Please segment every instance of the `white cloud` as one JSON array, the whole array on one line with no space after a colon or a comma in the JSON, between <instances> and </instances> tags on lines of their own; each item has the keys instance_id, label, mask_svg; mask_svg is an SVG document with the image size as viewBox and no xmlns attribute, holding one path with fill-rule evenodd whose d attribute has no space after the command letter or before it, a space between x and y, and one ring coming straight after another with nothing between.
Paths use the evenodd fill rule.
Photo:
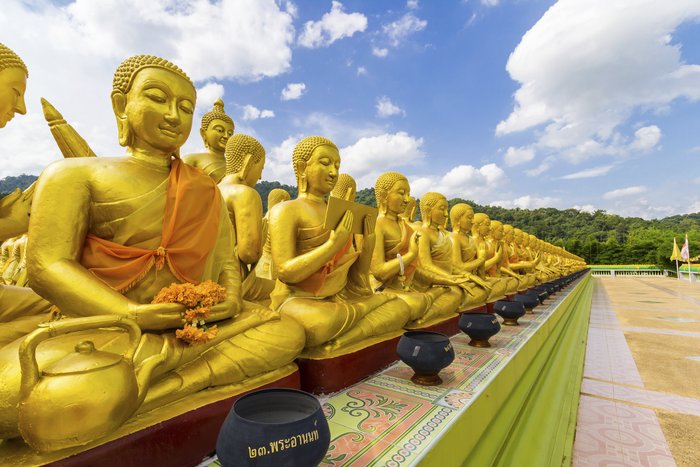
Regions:
<instances>
[{"instance_id":1,"label":"white cloud","mask_svg":"<svg viewBox=\"0 0 700 467\"><path fill-rule=\"evenodd\" d=\"M635 195L643 193L647 191L647 188L644 186L632 186L630 187L617 189L607 192L603 194L602 198L608 200L622 197Z\"/></svg>"},{"instance_id":2,"label":"white cloud","mask_svg":"<svg viewBox=\"0 0 700 467\"><path fill-rule=\"evenodd\" d=\"M526 175L532 177L536 177L546 172L551 168L555 158L551 156L549 156L542 161L539 166L529 170L525 171Z\"/></svg>"},{"instance_id":3,"label":"white cloud","mask_svg":"<svg viewBox=\"0 0 700 467\"><path fill-rule=\"evenodd\" d=\"M654 219L666 217L679 213L679 206L658 205L656 201L653 206L647 198L639 198L637 199L628 199L616 201L613 205L606 208L607 212L625 217L640 217L646 219ZM694 212L690 210L681 208L680 213ZM692 209L692 204L688 208Z\"/></svg>"},{"instance_id":4,"label":"white cloud","mask_svg":"<svg viewBox=\"0 0 700 467\"><path fill-rule=\"evenodd\" d=\"M396 115L405 115L405 111L391 102L389 98L385 96L381 96L377 101L376 107L378 116L383 117L388 117Z\"/></svg>"},{"instance_id":5,"label":"white cloud","mask_svg":"<svg viewBox=\"0 0 700 467\"><path fill-rule=\"evenodd\" d=\"M671 35L680 24L700 18L700 3L695 0L678 0L670 3L657 0L620 0L613 2L582 0L561 0L551 7L525 35L508 60L507 71L521 85L515 94L515 105L511 114L497 125L496 134L502 135L543 126L536 134L536 148L556 152L569 161L578 162L594 156L624 156L636 151L651 149L658 143L661 131L654 125L638 129L633 138L619 128L638 111L652 111L666 108L677 98L700 100L700 65L686 63L681 56L681 45L673 42Z\"/></svg>"},{"instance_id":6,"label":"white cloud","mask_svg":"<svg viewBox=\"0 0 700 467\"><path fill-rule=\"evenodd\" d=\"M490 204L508 208L533 209L547 207L552 207L560 201L558 198L545 196L541 197L526 195L510 200L506 200L494 201Z\"/></svg>"},{"instance_id":7,"label":"white cloud","mask_svg":"<svg viewBox=\"0 0 700 467\"><path fill-rule=\"evenodd\" d=\"M606 165L604 166L599 166L584 170L573 173L561 177L559 178L569 180L573 179L592 178L604 175L608 173L615 165Z\"/></svg>"},{"instance_id":8,"label":"white cloud","mask_svg":"<svg viewBox=\"0 0 700 467\"><path fill-rule=\"evenodd\" d=\"M298 9L296 5L291 1L286 1L285 4L285 11L290 14L295 19L298 15Z\"/></svg>"},{"instance_id":9,"label":"white cloud","mask_svg":"<svg viewBox=\"0 0 700 467\"><path fill-rule=\"evenodd\" d=\"M312 48L325 47L330 45L336 41L346 37L350 37L356 33L364 31L367 26L367 17L360 13L352 13L348 14L343 11L343 5L337 1L332 1L331 11L323 15L320 21L309 21L304 24L304 28L299 37L298 42L302 47Z\"/></svg>"},{"instance_id":10,"label":"white cloud","mask_svg":"<svg viewBox=\"0 0 700 467\"><path fill-rule=\"evenodd\" d=\"M648 151L657 145L661 137L661 131L658 126L653 125L640 128L635 132L635 138L631 145L631 149L644 152Z\"/></svg>"},{"instance_id":11,"label":"white cloud","mask_svg":"<svg viewBox=\"0 0 700 467\"><path fill-rule=\"evenodd\" d=\"M589 204L585 204L587 205L575 205L571 207L582 212L591 213L595 213L596 209L593 205Z\"/></svg>"},{"instance_id":12,"label":"white cloud","mask_svg":"<svg viewBox=\"0 0 700 467\"><path fill-rule=\"evenodd\" d=\"M278 181L283 184L296 185L292 163L292 154L297 142L301 140L303 136L298 135L288 137L278 145L266 150L266 159L262 179L270 181Z\"/></svg>"},{"instance_id":13,"label":"white cloud","mask_svg":"<svg viewBox=\"0 0 700 467\"><path fill-rule=\"evenodd\" d=\"M225 91L224 86L219 83L211 82L197 88L197 101L196 103L195 114L199 114L200 118L202 114L211 110L215 101L219 98L223 98Z\"/></svg>"},{"instance_id":14,"label":"white cloud","mask_svg":"<svg viewBox=\"0 0 700 467\"><path fill-rule=\"evenodd\" d=\"M388 50L387 48L383 48L373 47L372 50L372 54L375 56L382 58L386 57L388 54Z\"/></svg>"},{"instance_id":15,"label":"white cloud","mask_svg":"<svg viewBox=\"0 0 700 467\"><path fill-rule=\"evenodd\" d=\"M298 99L305 93L306 89L306 85L303 83L289 83L281 93L281 100L285 101Z\"/></svg>"},{"instance_id":16,"label":"white cloud","mask_svg":"<svg viewBox=\"0 0 700 467\"><path fill-rule=\"evenodd\" d=\"M399 167L412 165L426 157L422 149L423 139L414 137L405 132L387 133L374 136L362 137L351 145L341 148L340 152L342 160L341 165L343 171L355 177L358 182L358 186L362 186L360 179L370 174L371 186L378 175L389 170L394 170Z\"/></svg>"},{"instance_id":17,"label":"white cloud","mask_svg":"<svg viewBox=\"0 0 700 467\"><path fill-rule=\"evenodd\" d=\"M421 19L415 16L411 11L402 16L399 20L386 24L382 28L390 43L393 47L397 47L405 38L414 33L421 31L427 26L427 21Z\"/></svg>"},{"instance_id":18,"label":"white cloud","mask_svg":"<svg viewBox=\"0 0 700 467\"><path fill-rule=\"evenodd\" d=\"M419 5L419 4L418 0L408 0L406 5L408 9L417 9Z\"/></svg>"},{"instance_id":19,"label":"white cloud","mask_svg":"<svg viewBox=\"0 0 700 467\"><path fill-rule=\"evenodd\" d=\"M363 66L358 66L356 72L358 76L366 76L368 72L367 73L367 69Z\"/></svg>"},{"instance_id":20,"label":"white cloud","mask_svg":"<svg viewBox=\"0 0 700 467\"><path fill-rule=\"evenodd\" d=\"M516 148L511 146L507 150L504 159L505 164L508 166L513 166L525 163L530 161L534 159L535 155L534 149L530 147L526 147Z\"/></svg>"},{"instance_id":21,"label":"white cloud","mask_svg":"<svg viewBox=\"0 0 700 467\"><path fill-rule=\"evenodd\" d=\"M256 107L252 105L246 105L243 107L244 111L243 120L251 120L271 118L275 117L274 111L270 110L261 110Z\"/></svg>"},{"instance_id":22,"label":"white cloud","mask_svg":"<svg viewBox=\"0 0 700 467\"><path fill-rule=\"evenodd\" d=\"M16 117L0 134L0 146L13 155L0 166L0 177L26 172L37 173L50 162L61 158L60 153L43 120L39 97L48 98L98 154L106 156L124 154L124 149L118 145L116 126L109 99L113 74L119 63L129 56L141 53L153 54L167 58L182 68L200 87L197 110L212 106L212 95L219 85L210 80L231 79L249 81L275 76L290 70L294 37L293 17L272 1L236 0L177 2L169 1L107 0L101 1L79 0L60 6L44 0L30 2L3 1L0 15L3 41L20 55L30 68L26 98L28 115ZM196 134L199 124L196 111L192 134L182 153L201 148L201 141ZM260 40L260 31L265 31L265 40Z\"/></svg>"},{"instance_id":23,"label":"white cloud","mask_svg":"<svg viewBox=\"0 0 700 467\"><path fill-rule=\"evenodd\" d=\"M458 197L478 201L494 192L498 192L507 179L502 169L495 164L488 164L479 168L469 165L461 165L454 167L442 176L436 175L409 177L412 195L418 197L429 191L435 191L443 194L449 199Z\"/></svg>"},{"instance_id":24,"label":"white cloud","mask_svg":"<svg viewBox=\"0 0 700 467\"><path fill-rule=\"evenodd\" d=\"M498 6L500 1L501 0L480 0L481 4L485 6L490 7Z\"/></svg>"}]
</instances>

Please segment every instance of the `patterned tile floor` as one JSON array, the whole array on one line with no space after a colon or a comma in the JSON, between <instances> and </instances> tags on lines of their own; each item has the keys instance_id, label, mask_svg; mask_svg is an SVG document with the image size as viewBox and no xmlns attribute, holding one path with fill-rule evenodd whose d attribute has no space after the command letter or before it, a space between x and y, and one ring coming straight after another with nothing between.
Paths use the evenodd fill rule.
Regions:
<instances>
[{"instance_id":1,"label":"patterned tile floor","mask_svg":"<svg viewBox=\"0 0 700 467\"><path fill-rule=\"evenodd\" d=\"M488 384L509 359L536 331L547 319L566 295L560 292L535 309L535 312L519 319L520 326L502 326L500 333L490 339L491 348L476 348L468 345L469 339L464 333L450 337L456 356L455 361L439 374L444 382L440 386L424 387L411 382L412 370L400 362L353 386L321 400L331 431L331 444L321 466L386 466L415 465L420 462L421 454L427 450L433 442ZM208 459L201 466L219 466L218 461Z\"/></svg>"},{"instance_id":2,"label":"patterned tile floor","mask_svg":"<svg viewBox=\"0 0 700 467\"><path fill-rule=\"evenodd\" d=\"M574 466L676 466L654 409L661 409L677 413L700 416L700 400L688 397L645 389L632 353L625 338L625 332L651 333L700 338L700 332L640 326L621 326L616 310L658 312L658 317L664 318L668 311L690 313L688 319L700 319L700 287L680 284L670 279L612 278L596 278L580 401L573 461ZM669 319L681 328L689 321ZM700 448L698 448L698 465L700 465Z\"/></svg>"}]
</instances>

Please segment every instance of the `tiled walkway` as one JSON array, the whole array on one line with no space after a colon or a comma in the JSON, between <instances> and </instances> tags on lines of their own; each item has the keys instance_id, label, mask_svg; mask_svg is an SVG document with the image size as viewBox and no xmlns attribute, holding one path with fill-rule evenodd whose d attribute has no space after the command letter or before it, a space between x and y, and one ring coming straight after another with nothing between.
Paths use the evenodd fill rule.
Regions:
<instances>
[{"instance_id":1,"label":"tiled walkway","mask_svg":"<svg viewBox=\"0 0 700 467\"><path fill-rule=\"evenodd\" d=\"M694 323L700 323L700 285L679 284L669 279L613 278L597 278L595 282L576 436L573 461L573 466L676 466L675 462L654 409L700 417L700 399L646 389L633 355L624 333L647 333L694 338L700 337L700 332ZM628 327L630 312L638 312L638 325ZM693 323L692 330L683 330L683 323ZM700 361L695 376L700 385ZM622 324L617 317L623 312L627 313ZM688 313L684 318L675 317L676 312ZM655 322L664 323L663 327L653 327ZM669 327L667 323L677 323L676 329ZM700 465L700 446L698 446L698 465Z\"/></svg>"}]
</instances>

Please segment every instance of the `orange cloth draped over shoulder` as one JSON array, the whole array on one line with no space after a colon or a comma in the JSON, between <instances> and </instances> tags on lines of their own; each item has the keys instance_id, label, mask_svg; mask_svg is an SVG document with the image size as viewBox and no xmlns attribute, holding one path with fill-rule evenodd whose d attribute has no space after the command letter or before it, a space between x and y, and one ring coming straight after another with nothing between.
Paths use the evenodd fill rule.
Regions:
<instances>
[{"instance_id":1,"label":"orange cloth draped over shoulder","mask_svg":"<svg viewBox=\"0 0 700 467\"><path fill-rule=\"evenodd\" d=\"M217 240L221 215L221 199L216 183L197 169L182 162L178 159L173 159L168 181L162 233L159 247L154 250L126 246L103 239L91 234L86 236L81 260L81 264L114 289L124 293L147 274L154 265L160 271L166 262L174 276L183 282L197 283L201 281L208 255L214 248Z\"/></svg>"},{"instance_id":2,"label":"orange cloth draped over shoulder","mask_svg":"<svg viewBox=\"0 0 700 467\"><path fill-rule=\"evenodd\" d=\"M316 294L322 289L327 277L336 267L340 261L350 248L352 244L352 238L350 238L342 248L335 254L331 260L326 263L323 267L315 272L305 279L294 284L294 286L304 291Z\"/></svg>"}]
</instances>

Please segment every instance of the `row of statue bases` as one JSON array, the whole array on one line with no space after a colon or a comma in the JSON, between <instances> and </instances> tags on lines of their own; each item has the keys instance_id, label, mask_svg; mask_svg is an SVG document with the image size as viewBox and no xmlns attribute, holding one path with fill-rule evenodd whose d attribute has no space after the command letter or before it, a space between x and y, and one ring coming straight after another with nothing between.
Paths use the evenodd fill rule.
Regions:
<instances>
[{"instance_id":1,"label":"row of statue bases","mask_svg":"<svg viewBox=\"0 0 700 467\"><path fill-rule=\"evenodd\" d=\"M154 410L208 388L250 381L252 389L260 376L290 366L298 356L333 357L385 338L394 338L407 329L422 329L474 308L583 268L583 259L458 203L449 210L446 198L435 191L422 195L419 205L422 222L413 221L416 204L406 177L396 172L383 173L375 183L378 209L354 203L355 183L350 175L340 173L341 159L337 146L327 138L312 135L299 141L291 155L299 191L296 200L280 189L270 192L267 213L263 216L261 199L253 187L261 177L266 151L254 137L234 133L234 124L220 100L203 116L200 131L207 151L180 157L179 150L191 131L196 96L195 85L181 69L163 58L141 55L128 58L116 69L111 97L120 142L127 150L127 157L99 157L51 105L42 100L48 124L65 159L50 164L31 188L13 193L0 202L3 284L0 299L0 440L22 436L35 451L47 452L82 445L109 435L135 414ZM12 50L0 44L0 129L25 109L23 98L28 74L25 64ZM102 368L97 379L85 368Z\"/></svg>"}]
</instances>

